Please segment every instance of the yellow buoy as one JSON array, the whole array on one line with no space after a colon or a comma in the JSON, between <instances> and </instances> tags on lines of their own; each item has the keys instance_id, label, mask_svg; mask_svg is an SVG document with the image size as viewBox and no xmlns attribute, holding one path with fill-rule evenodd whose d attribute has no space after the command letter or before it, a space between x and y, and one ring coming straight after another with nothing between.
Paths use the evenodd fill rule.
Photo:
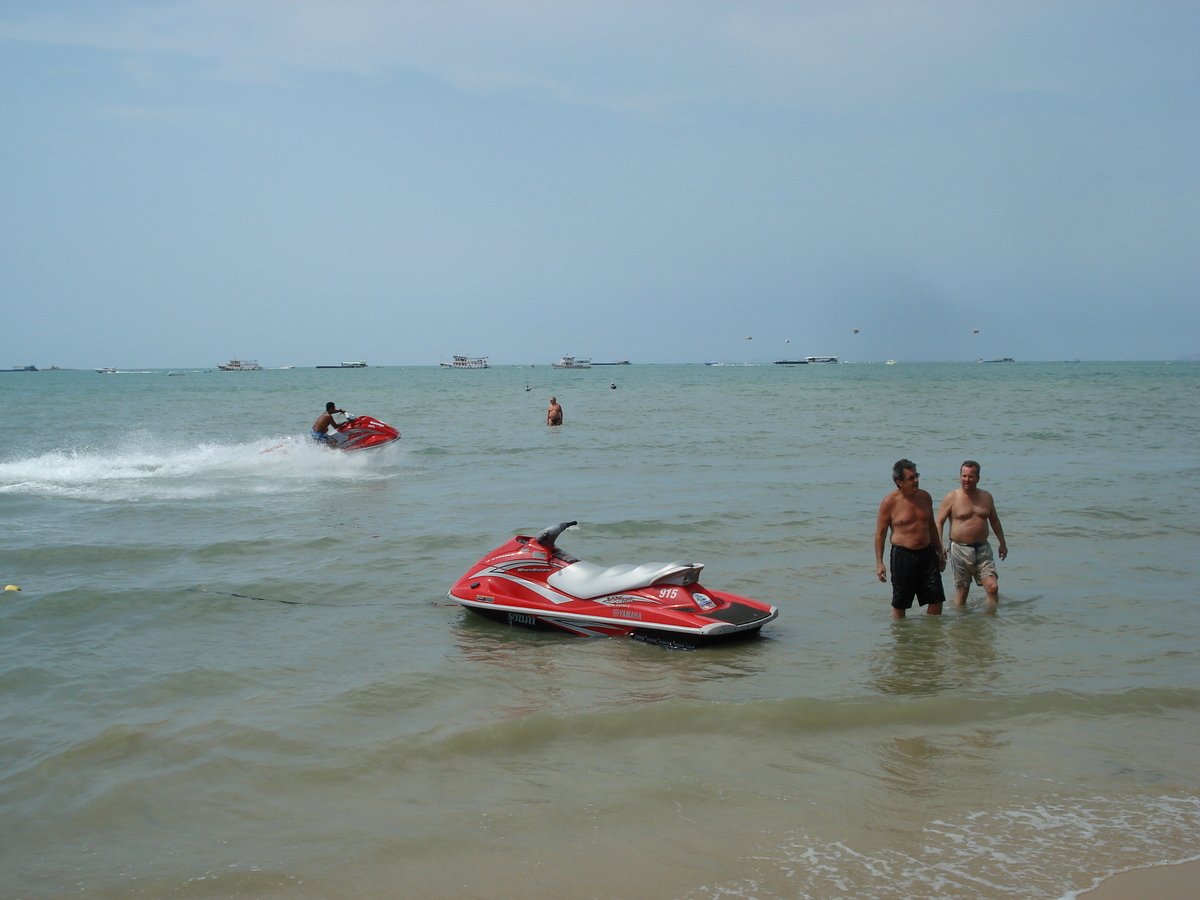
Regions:
<instances>
[{"instance_id":1,"label":"yellow buoy","mask_svg":"<svg viewBox=\"0 0 1200 900\"><path fill-rule=\"evenodd\" d=\"M5 587L5 591L21 591L22 589L16 585L10 584Z\"/></svg>"}]
</instances>

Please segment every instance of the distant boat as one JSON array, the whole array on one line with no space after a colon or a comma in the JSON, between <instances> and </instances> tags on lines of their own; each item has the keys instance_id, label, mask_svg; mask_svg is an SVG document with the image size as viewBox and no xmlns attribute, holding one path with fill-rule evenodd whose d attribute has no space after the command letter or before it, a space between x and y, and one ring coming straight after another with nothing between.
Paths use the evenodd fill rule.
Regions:
<instances>
[{"instance_id":1,"label":"distant boat","mask_svg":"<svg viewBox=\"0 0 1200 900\"><path fill-rule=\"evenodd\" d=\"M489 369L489 357L481 357L475 358L457 355L453 355L451 363L441 362L438 364L442 367L457 369Z\"/></svg>"},{"instance_id":2,"label":"distant boat","mask_svg":"<svg viewBox=\"0 0 1200 900\"><path fill-rule=\"evenodd\" d=\"M897 361L893 359L894 360L888 360L885 365L896 365Z\"/></svg>"},{"instance_id":3,"label":"distant boat","mask_svg":"<svg viewBox=\"0 0 1200 900\"><path fill-rule=\"evenodd\" d=\"M19 365L15 365L8 371L19 372L34 372L39 371L35 365L27 365L23 366Z\"/></svg>"},{"instance_id":4,"label":"distant boat","mask_svg":"<svg viewBox=\"0 0 1200 900\"><path fill-rule=\"evenodd\" d=\"M117 374L117 370L115 368L107 367L105 368L97 368L95 371L100 374Z\"/></svg>"},{"instance_id":5,"label":"distant boat","mask_svg":"<svg viewBox=\"0 0 1200 900\"><path fill-rule=\"evenodd\" d=\"M592 362L591 366L606 366L627 365L631 364L629 360L617 360L619 361L603 362Z\"/></svg>"},{"instance_id":6,"label":"distant boat","mask_svg":"<svg viewBox=\"0 0 1200 900\"><path fill-rule=\"evenodd\" d=\"M780 360L774 361L774 364L779 365L791 366L798 365L805 365L809 362L807 359L789 360Z\"/></svg>"},{"instance_id":7,"label":"distant boat","mask_svg":"<svg viewBox=\"0 0 1200 900\"><path fill-rule=\"evenodd\" d=\"M996 358L985 360L977 360L977 362L984 363L1001 363L1008 362L1010 363L1015 361L1014 358L1008 357L1003 358Z\"/></svg>"},{"instance_id":8,"label":"distant boat","mask_svg":"<svg viewBox=\"0 0 1200 900\"><path fill-rule=\"evenodd\" d=\"M574 369L589 369L592 365L590 359L563 356L559 363L551 363L554 368Z\"/></svg>"},{"instance_id":9,"label":"distant boat","mask_svg":"<svg viewBox=\"0 0 1200 900\"><path fill-rule=\"evenodd\" d=\"M833 364L839 362L839 358L836 356L809 356L804 359L808 364Z\"/></svg>"},{"instance_id":10,"label":"distant boat","mask_svg":"<svg viewBox=\"0 0 1200 900\"><path fill-rule=\"evenodd\" d=\"M319 365L315 367L318 369L326 369L367 368L368 366L365 361L344 361L337 365Z\"/></svg>"},{"instance_id":11,"label":"distant boat","mask_svg":"<svg viewBox=\"0 0 1200 900\"><path fill-rule=\"evenodd\" d=\"M261 371L262 367L254 360L240 360L236 357L231 359L226 365L217 365L221 371Z\"/></svg>"}]
</instances>

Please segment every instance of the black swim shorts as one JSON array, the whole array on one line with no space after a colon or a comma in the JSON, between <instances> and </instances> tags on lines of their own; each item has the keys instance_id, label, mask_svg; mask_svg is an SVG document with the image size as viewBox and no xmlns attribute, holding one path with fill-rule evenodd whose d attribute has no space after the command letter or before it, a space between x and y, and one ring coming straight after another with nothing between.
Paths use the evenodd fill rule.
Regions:
<instances>
[{"instance_id":1,"label":"black swim shorts","mask_svg":"<svg viewBox=\"0 0 1200 900\"><path fill-rule=\"evenodd\" d=\"M921 550L913 550L892 544L890 557L891 567L891 582L893 590L892 607L906 610L912 606L914 594L919 606L945 603L945 597L937 553L932 544Z\"/></svg>"}]
</instances>

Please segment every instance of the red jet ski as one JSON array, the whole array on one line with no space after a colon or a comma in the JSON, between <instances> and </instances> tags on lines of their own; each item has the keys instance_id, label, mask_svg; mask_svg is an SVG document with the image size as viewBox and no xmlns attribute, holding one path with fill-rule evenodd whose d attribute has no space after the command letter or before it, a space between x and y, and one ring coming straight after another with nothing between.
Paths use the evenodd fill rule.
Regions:
<instances>
[{"instance_id":1,"label":"red jet ski","mask_svg":"<svg viewBox=\"0 0 1200 900\"><path fill-rule=\"evenodd\" d=\"M494 621L535 629L559 630L585 636L623 636L685 650L755 634L778 616L777 608L744 597L704 588L697 581L704 564L681 561L605 567L574 558L554 545L559 535L577 522L566 522L543 531L538 537L516 536L480 560L450 589L449 595L468 610Z\"/></svg>"},{"instance_id":2,"label":"red jet ski","mask_svg":"<svg viewBox=\"0 0 1200 900\"><path fill-rule=\"evenodd\" d=\"M370 416L352 416L344 417L338 414L335 418L335 434L329 435L325 445L330 448L345 451L359 450L382 446L399 440L401 436L398 430Z\"/></svg>"}]
</instances>

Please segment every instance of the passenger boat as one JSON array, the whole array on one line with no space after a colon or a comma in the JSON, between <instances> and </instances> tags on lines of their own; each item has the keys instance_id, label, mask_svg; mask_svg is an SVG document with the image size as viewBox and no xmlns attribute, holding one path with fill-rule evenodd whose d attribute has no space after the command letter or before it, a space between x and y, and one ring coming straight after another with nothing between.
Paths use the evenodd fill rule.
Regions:
<instances>
[{"instance_id":1,"label":"passenger boat","mask_svg":"<svg viewBox=\"0 0 1200 900\"><path fill-rule=\"evenodd\" d=\"M228 363L217 367L222 371L260 371L263 369L256 360L241 360L235 357L230 359Z\"/></svg>"},{"instance_id":2,"label":"passenger boat","mask_svg":"<svg viewBox=\"0 0 1200 900\"><path fill-rule=\"evenodd\" d=\"M836 356L809 356L804 359L808 364L835 364L839 362L839 358Z\"/></svg>"},{"instance_id":3,"label":"passenger boat","mask_svg":"<svg viewBox=\"0 0 1200 900\"><path fill-rule=\"evenodd\" d=\"M587 358L577 358L564 356L558 363L551 363L554 368L574 369L587 369L591 368L591 360Z\"/></svg>"},{"instance_id":4,"label":"passenger boat","mask_svg":"<svg viewBox=\"0 0 1200 900\"><path fill-rule=\"evenodd\" d=\"M455 355L450 363L442 362L438 363L442 367L457 369L489 369L488 357L481 357L475 358L463 356Z\"/></svg>"}]
</instances>

